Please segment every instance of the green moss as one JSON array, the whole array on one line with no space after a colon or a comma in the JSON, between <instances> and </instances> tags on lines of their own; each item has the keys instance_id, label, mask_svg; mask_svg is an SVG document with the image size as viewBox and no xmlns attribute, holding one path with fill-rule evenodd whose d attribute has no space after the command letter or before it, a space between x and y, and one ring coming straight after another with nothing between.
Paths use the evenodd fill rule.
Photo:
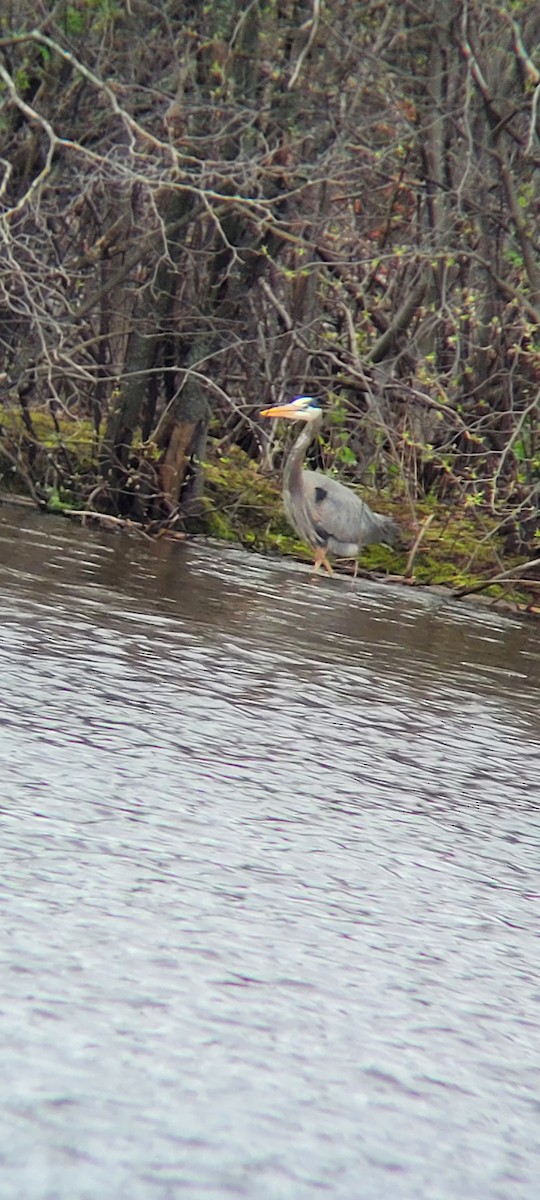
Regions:
<instances>
[{"instance_id":1,"label":"green moss","mask_svg":"<svg viewBox=\"0 0 540 1200\"><path fill-rule=\"evenodd\" d=\"M432 519L421 542L413 564L413 570L417 582L429 584L450 584L454 587L467 586L487 574L496 572L500 565L500 548L496 522L466 508L454 505L450 511L446 505L440 502L435 507L431 501L430 506L417 505L416 520L421 523L428 514Z\"/></svg>"},{"instance_id":2,"label":"green moss","mask_svg":"<svg viewBox=\"0 0 540 1200\"><path fill-rule=\"evenodd\" d=\"M74 420L60 414L57 419L58 429L48 409L33 409L30 414L34 437L25 426L20 408L5 405L0 407L0 456L4 439L7 451L24 461L29 459L32 463L32 473L35 479L42 477L44 481L50 483L50 473L57 468L62 476L71 475L75 478L83 473L95 471L97 446L95 431L91 420L80 418Z\"/></svg>"},{"instance_id":3,"label":"green moss","mask_svg":"<svg viewBox=\"0 0 540 1200\"><path fill-rule=\"evenodd\" d=\"M211 452L205 467L205 530L209 535L238 541L259 549L283 548L283 539L294 541L281 508L279 484L262 473L254 462L238 446L232 446L226 455Z\"/></svg>"},{"instance_id":4,"label":"green moss","mask_svg":"<svg viewBox=\"0 0 540 1200\"><path fill-rule=\"evenodd\" d=\"M51 449L61 446L71 447L78 450L90 450L95 446L96 438L94 427L90 420L82 418L74 420L59 414L57 418L58 430L49 409L32 409L31 420L37 441L41 447ZM28 439L30 435L23 421L20 408L7 405L0 405L0 424L4 432L15 440L22 438Z\"/></svg>"}]
</instances>

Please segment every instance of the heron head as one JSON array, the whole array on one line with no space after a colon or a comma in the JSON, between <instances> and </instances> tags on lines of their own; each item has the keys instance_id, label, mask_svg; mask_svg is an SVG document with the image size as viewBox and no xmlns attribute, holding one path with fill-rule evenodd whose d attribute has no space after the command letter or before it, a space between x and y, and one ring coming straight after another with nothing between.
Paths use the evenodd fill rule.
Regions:
<instances>
[{"instance_id":1,"label":"heron head","mask_svg":"<svg viewBox=\"0 0 540 1200\"><path fill-rule=\"evenodd\" d=\"M274 406L261 411L260 415L264 417L283 418L293 421L303 421L307 422L317 420L322 414L321 407L313 397L301 395L294 398L293 400L286 404Z\"/></svg>"}]
</instances>

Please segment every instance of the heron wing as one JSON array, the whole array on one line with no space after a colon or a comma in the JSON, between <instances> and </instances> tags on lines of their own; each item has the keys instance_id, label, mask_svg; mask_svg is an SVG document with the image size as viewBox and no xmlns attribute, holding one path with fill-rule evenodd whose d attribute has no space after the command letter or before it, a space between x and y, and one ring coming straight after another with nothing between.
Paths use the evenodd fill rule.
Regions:
<instances>
[{"instance_id":1,"label":"heron wing","mask_svg":"<svg viewBox=\"0 0 540 1200\"><path fill-rule=\"evenodd\" d=\"M384 538L384 526L391 523L388 519L372 512L368 505L349 488L338 481L319 472L305 470L303 474L305 494L313 515L313 522L318 532L324 532L336 541L348 545L354 543L360 546Z\"/></svg>"}]
</instances>

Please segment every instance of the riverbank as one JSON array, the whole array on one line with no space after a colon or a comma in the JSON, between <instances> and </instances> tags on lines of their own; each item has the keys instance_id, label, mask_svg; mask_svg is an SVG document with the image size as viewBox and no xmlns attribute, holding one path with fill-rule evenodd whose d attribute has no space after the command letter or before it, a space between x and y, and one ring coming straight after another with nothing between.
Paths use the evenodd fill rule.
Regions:
<instances>
[{"instance_id":1,"label":"riverbank","mask_svg":"<svg viewBox=\"0 0 540 1200\"><path fill-rule=\"evenodd\" d=\"M462 503L438 501L432 496L414 503L398 488L391 494L364 487L357 490L372 508L392 516L403 528L403 547L398 550L382 545L367 546L359 558L357 574L361 577L386 579L417 587L430 588L455 597L474 596L476 602L493 604L515 612L534 612L540 603L540 580L526 577L527 557L504 555L498 523L483 509L464 498ZM207 537L267 554L284 556L305 563L313 561L309 549L298 540L284 517L279 475L266 473L235 444L223 453L219 443L211 444L204 468L205 487L198 515L184 528L158 529L158 536L180 538ZM71 487L47 486L46 472L31 497L5 491L0 500L34 505L76 521L95 521L110 529L135 530L147 538L157 531L131 520L101 512L76 493L76 480L91 473L92 450L88 435L83 439L80 429L67 448L72 462ZM354 567L351 562L335 563L337 573L352 574Z\"/></svg>"}]
</instances>

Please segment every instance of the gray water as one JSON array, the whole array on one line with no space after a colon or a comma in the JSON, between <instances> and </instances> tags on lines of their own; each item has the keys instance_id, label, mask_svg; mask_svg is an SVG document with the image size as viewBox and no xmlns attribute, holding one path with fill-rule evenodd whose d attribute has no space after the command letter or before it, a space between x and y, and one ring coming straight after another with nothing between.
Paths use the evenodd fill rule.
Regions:
<instances>
[{"instance_id":1,"label":"gray water","mask_svg":"<svg viewBox=\"0 0 540 1200\"><path fill-rule=\"evenodd\" d=\"M307 1200L326 1195L337 1200L536 1200L540 1184L540 832L539 626L450 606L418 593L336 578L312 582L302 567L202 545L152 544L5 507L0 513L0 869L0 1194L3 1200L173 1200L177 1197Z\"/></svg>"}]
</instances>

